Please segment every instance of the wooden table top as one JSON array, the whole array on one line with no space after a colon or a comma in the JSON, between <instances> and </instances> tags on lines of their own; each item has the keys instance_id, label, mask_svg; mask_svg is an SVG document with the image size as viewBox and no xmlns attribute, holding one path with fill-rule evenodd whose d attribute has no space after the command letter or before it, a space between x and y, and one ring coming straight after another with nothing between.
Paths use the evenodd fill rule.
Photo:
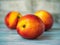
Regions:
<instances>
[{"instance_id":1,"label":"wooden table top","mask_svg":"<svg viewBox=\"0 0 60 45\"><path fill-rule=\"evenodd\" d=\"M0 45L60 45L60 25L58 24L54 24L52 28L51 30L50 28L50 30L43 33L42 36L36 39L32 40L23 39L22 37L17 34L16 30L12 30L7 28L4 24L0 24Z\"/></svg>"}]
</instances>

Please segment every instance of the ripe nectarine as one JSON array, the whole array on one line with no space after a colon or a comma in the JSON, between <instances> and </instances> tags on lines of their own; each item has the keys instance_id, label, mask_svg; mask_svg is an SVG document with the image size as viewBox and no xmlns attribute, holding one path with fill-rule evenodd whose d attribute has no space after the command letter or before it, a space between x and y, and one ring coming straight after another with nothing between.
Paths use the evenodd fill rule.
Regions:
<instances>
[{"instance_id":1,"label":"ripe nectarine","mask_svg":"<svg viewBox=\"0 0 60 45\"><path fill-rule=\"evenodd\" d=\"M40 10L36 12L35 11L35 15L39 17L43 22L45 25L45 31L49 30L49 28L50 30L52 26L54 21L52 15L48 12L44 10Z\"/></svg>"},{"instance_id":2,"label":"ripe nectarine","mask_svg":"<svg viewBox=\"0 0 60 45\"><path fill-rule=\"evenodd\" d=\"M6 24L8 28L12 29L16 29L16 26L19 18L22 16L19 12L15 11L12 11L8 13L5 18L5 24Z\"/></svg>"},{"instance_id":3,"label":"ripe nectarine","mask_svg":"<svg viewBox=\"0 0 60 45\"><path fill-rule=\"evenodd\" d=\"M28 14L24 16L20 18L20 19L17 25L17 30L18 34L22 36L23 38L30 39L35 39L36 38L43 33L45 29L45 25L44 24L39 17L36 16L32 14Z\"/></svg>"}]
</instances>

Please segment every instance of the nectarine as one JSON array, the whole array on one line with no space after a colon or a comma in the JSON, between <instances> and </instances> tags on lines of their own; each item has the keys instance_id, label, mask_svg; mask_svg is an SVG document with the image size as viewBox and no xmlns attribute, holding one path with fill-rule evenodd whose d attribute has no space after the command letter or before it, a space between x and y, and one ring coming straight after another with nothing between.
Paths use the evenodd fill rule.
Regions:
<instances>
[{"instance_id":1,"label":"nectarine","mask_svg":"<svg viewBox=\"0 0 60 45\"><path fill-rule=\"evenodd\" d=\"M49 28L50 30L52 26L54 21L52 15L48 12L44 10L40 10L36 12L35 11L35 15L39 17L43 22L45 25L45 31L49 30Z\"/></svg>"},{"instance_id":2,"label":"nectarine","mask_svg":"<svg viewBox=\"0 0 60 45\"><path fill-rule=\"evenodd\" d=\"M18 12L16 11L12 11L8 13L5 18L5 24L6 24L8 28L12 29L16 29L17 24L18 20L18 18L19 20L22 15Z\"/></svg>"},{"instance_id":3,"label":"nectarine","mask_svg":"<svg viewBox=\"0 0 60 45\"><path fill-rule=\"evenodd\" d=\"M45 29L45 25L44 24L40 18L32 14L26 14L25 16L21 17L17 25L17 30L18 34L22 36L23 38L30 39L35 39L36 38L43 33Z\"/></svg>"}]
</instances>

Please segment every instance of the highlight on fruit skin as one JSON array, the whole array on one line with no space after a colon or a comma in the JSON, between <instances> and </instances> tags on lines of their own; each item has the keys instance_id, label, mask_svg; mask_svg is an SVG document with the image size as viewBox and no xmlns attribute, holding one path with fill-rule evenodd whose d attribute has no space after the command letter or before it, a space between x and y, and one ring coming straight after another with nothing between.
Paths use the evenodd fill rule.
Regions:
<instances>
[{"instance_id":1,"label":"highlight on fruit skin","mask_svg":"<svg viewBox=\"0 0 60 45\"><path fill-rule=\"evenodd\" d=\"M18 21L22 16L20 12L16 11L12 11L8 12L8 13L5 17L4 19L5 23L6 26L11 29L16 29L16 28Z\"/></svg>"},{"instance_id":2,"label":"highlight on fruit skin","mask_svg":"<svg viewBox=\"0 0 60 45\"><path fill-rule=\"evenodd\" d=\"M17 33L22 37L26 39L33 39L37 38L37 37L42 35L45 29L45 26L41 19L33 14L26 14L25 16L21 17L17 25Z\"/></svg>"},{"instance_id":3,"label":"highlight on fruit skin","mask_svg":"<svg viewBox=\"0 0 60 45\"><path fill-rule=\"evenodd\" d=\"M45 31L47 31L52 28L54 22L52 14L45 10L39 10L34 13L34 14L40 18L43 22L45 25Z\"/></svg>"}]
</instances>

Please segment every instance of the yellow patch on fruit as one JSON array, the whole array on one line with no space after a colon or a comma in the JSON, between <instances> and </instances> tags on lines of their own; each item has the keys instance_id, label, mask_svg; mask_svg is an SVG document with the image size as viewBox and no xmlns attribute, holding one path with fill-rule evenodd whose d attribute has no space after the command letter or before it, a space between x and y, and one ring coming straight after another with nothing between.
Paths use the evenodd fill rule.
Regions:
<instances>
[{"instance_id":1,"label":"yellow patch on fruit","mask_svg":"<svg viewBox=\"0 0 60 45\"><path fill-rule=\"evenodd\" d=\"M20 13L14 11L12 12L11 13L9 17L9 21L8 19L10 25L8 26L10 26L15 22L13 21L17 19L15 18L19 18L16 16L20 15L21 17Z\"/></svg>"},{"instance_id":2,"label":"yellow patch on fruit","mask_svg":"<svg viewBox=\"0 0 60 45\"><path fill-rule=\"evenodd\" d=\"M35 15L39 17L43 22L45 25L46 30L50 29L52 27L54 20L53 22L53 18L52 15L48 12L44 10L40 10L36 12L35 11Z\"/></svg>"},{"instance_id":3,"label":"yellow patch on fruit","mask_svg":"<svg viewBox=\"0 0 60 45\"><path fill-rule=\"evenodd\" d=\"M24 29L28 28L29 24L28 22L29 20L28 19L26 20L19 21L17 28L18 27L22 28L23 31Z\"/></svg>"}]
</instances>

